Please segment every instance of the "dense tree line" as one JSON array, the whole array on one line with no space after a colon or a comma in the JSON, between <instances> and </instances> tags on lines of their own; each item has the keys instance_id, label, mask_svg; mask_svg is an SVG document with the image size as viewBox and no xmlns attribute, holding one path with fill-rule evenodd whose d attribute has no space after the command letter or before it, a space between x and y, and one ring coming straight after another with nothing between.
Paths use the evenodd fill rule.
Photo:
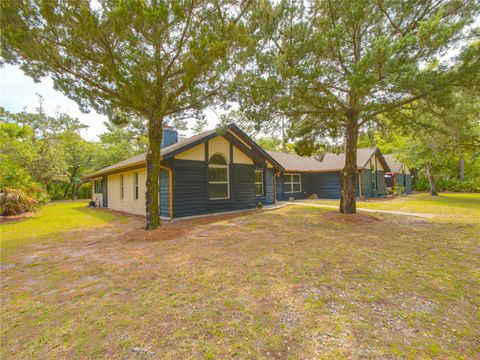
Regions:
<instances>
[{"instance_id":1,"label":"dense tree line","mask_svg":"<svg viewBox=\"0 0 480 360\"><path fill-rule=\"evenodd\" d=\"M40 103L35 113L23 111L19 113L11 113L0 107L0 188L4 191L8 188L23 192L38 203L42 203L49 199L55 200L64 199L89 198L91 190L90 183L85 183L83 179L85 175L98 169L115 163L129 157L145 151L147 142L145 134L141 132L142 124L135 120L118 125L111 122L106 123L107 131L99 136L99 141L87 141L81 137L80 130L88 128L77 119L63 113L59 113L54 116L47 116L43 110L40 98Z\"/></svg>"}]
</instances>

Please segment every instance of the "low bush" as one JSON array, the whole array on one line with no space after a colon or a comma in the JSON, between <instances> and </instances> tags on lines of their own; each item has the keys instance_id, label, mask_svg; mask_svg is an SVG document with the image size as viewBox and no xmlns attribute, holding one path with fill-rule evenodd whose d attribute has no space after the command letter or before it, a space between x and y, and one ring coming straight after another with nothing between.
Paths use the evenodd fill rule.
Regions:
<instances>
[{"instance_id":1,"label":"low bush","mask_svg":"<svg viewBox=\"0 0 480 360\"><path fill-rule=\"evenodd\" d=\"M394 188L393 186L392 193L395 195L400 195L406 192L406 187L402 186L395 186Z\"/></svg>"},{"instance_id":2,"label":"low bush","mask_svg":"<svg viewBox=\"0 0 480 360\"><path fill-rule=\"evenodd\" d=\"M33 211L36 207L38 203L36 199L30 196L24 191L19 189L7 188L2 188L0 191L0 214L3 216L7 216L18 215L24 213Z\"/></svg>"},{"instance_id":3,"label":"low bush","mask_svg":"<svg viewBox=\"0 0 480 360\"><path fill-rule=\"evenodd\" d=\"M436 180L436 184L437 190L441 192L445 191L456 192L470 192L474 193L476 192L480 192L480 179L468 180L461 181L457 179L450 179L443 177L438 177ZM429 191L429 185L428 178L424 177L421 177L416 180L415 189L421 191Z\"/></svg>"},{"instance_id":4,"label":"low bush","mask_svg":"<svg viewBox=\"0 0 480 360\"><path fill-rule=\"evenodd\" d=\"M46 193L38 184L32 183L21 188L4 187L0 189L0 216L6 216L19 215L23 213L30 212L47 203L49 199L48 193Z\"/></svg>"}]
</instances>

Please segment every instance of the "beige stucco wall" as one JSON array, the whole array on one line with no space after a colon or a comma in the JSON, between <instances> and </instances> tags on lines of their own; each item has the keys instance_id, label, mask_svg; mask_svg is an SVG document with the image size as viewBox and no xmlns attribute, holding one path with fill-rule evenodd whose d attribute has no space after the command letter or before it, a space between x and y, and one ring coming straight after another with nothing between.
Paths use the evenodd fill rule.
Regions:
<instances>
[{"instance_id":1,"label":"beige stucco wall","mask_svg":"<svg viewBox=\"0 0 480 360\"><path fill-rule=\"evenodd\" d=\"M376 156L377 158L377 170L379 170L383 171L384 169L384 168L381 162L378 158L378 156Z\"/></svg>"},{"instance_id":2,"label":"beige stucco wall","mask_svg":"<svg viewBox=\"0 0 480 360\"><path fill-rule=\"evenodd\" d=\"M108 183L108 207L114 210L142 215L146 214L145 208L146 198L145 200L146 185L145 187L146 179L146 168L141 168L135 170L109 175L107 179ZM139 196L138 200L134 200L134 172L138 172L139 182ZM120 200L120 176L124 175L124 198Z\"/></svg>"},{"instance_id":3,"label":"beige stucco wall","mask_svg":"<svg viewBox=\"0 0 480 360\"><path fill-rule=\"evenodd\" d=\"M216 153L220 153L226 158L227 162L231 163L230 154L230 143L223 136L219 135L209 140L208 145L209 150L208 157L209 158ZM186 160L205 161L205 144L201 144L178 154L174 156L175 159L182 160ZM253 164L253 161L238 148L234 146L233 149L233 162L243 164Z\"/></svg>"},{"instance_id":4,"label":"beige stucco wall","mask_svg":"<svg viewBox=\"0 0 480 360\"><path fill-rule=\"evenodd\" d=\"M235 146L233 148L233 161L234 163L245 164L253 164L253 161L239 149Z\"/></svg>"},{"instance_id":5,"label":"beige stucco wall","mask_svg":"<svg viewBox=\"0 0 480 360\"><path fill-rule=\"evenodd\" d=\"M175 159L184 160L188 160L205 161L205 146L202 142L202 144L196 146L192 148L178 154L174 156Z\"/></svg>"},{"instance_id":6,"label":"beige stucco wall","mask_svg":"<svg viewBox=\"0 0 480 360\"><path fill-rule=\"evenodd\" d=\"M217 136L217 137L211 139L208 143L209 158L216 153L219 153L223 155L226 159L229 164L230 162L230 144L225 138L221 136Z\"/></svg>"},{"instance_id":7,"label":"beige stucco wall","mask_svg":"<svg viewBox=\"0 0 480 360\"><path fill-rule=\"evenodd\" d=\"M374 162L376 157L377 163L377 170L382 170L380 171L384 170L384 168L381 163L379 159L378 160L378 156L375 155L375 158L372 158L372 162ZM370 169L370 161L368 161L365 167L365 169Z\"/></svg>"}]
</instances>

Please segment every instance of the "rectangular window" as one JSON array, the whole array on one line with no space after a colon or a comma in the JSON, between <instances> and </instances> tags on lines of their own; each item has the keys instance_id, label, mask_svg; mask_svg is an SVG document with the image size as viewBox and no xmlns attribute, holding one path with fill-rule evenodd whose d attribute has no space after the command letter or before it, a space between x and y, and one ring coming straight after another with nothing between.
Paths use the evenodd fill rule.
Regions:
<instances>
[{"instance_id":1,"label":"rectangular window","mask_svg":"<svg viewBox=\"0 0 480 360\"><path fill-rule=\"evenodd\" d=\"M256 169L255 172L255 186L256 196L263 196L264 194L264 187L263 174L263 170L261 169Z\"/></svg>"},{"instance_id":2,"label":"rectangular window","mask_svg":"<svg viewBox=\"0 0 480 360\"><path fill-rule=\"evenodd\" d=\"M120 175L120 199L123 200L124 198L124 175Z\"/></svg>"},{"instance_id":3,"label":"rectangular window","mask_svg":"<svg viewBox=\"0 0 480 360\"><path fill-rule=\"evenodd\" d=\"M102 180L95 180L94 183L94 191L97 195L98 194L102 193Z\"/></svg>"},{"instance_id":4,"label":"rectangular window","mask_svg":"<svg viewBox=\"0 0 480 360\"><path fill-rule=\"evenodd\" d=\"M138 200L139 198L139 183L138 172L134 172L134 200Z\"/></svg>"},{"instance_id":5,"label":"rectangular window","mask_svg":"<svg viewBox=\"0 0 480 360\"><path fill-rule=\"evenodd\" d=\"M288 193L301 192L301 174L284 174L284 182L285 192Z\"/></svg>"}]
</instances>

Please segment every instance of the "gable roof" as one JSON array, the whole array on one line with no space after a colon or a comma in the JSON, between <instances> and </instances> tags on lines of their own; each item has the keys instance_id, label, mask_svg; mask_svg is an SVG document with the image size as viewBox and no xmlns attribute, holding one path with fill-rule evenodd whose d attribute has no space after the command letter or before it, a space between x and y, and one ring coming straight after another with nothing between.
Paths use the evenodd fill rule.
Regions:
<instances>
[{"instance_id":1,"label":"gable roof","mask_svg":"<svg viewBox=\"0 0 480 360\"><path fill-rule=\"evenodd\" d=\"M215 129L210 130L200 133L189 138L183 138L182 140L161 149L160 154L162 160L172 159L177 154L187 150L195 146L207 141L213 137L225 135L230 131L234 133L251 146L254 151L259 152L262 159L267 160L272 163L275 168L283 170L280 164L253 141L253 140L234 124L228 125L225 133L220 132ZM90 178L103 175L123 169L138 166L146 163L146 153L143 153L99 170L85 176L84 178Z\"/></svg>"},{"instance_id":2,"label":"gable roof","mask_svg":"<svg viewBox=\"0 0 480 360\"><path fill-rule=\"evenodd\" d=\"M339 171L344 168L345 160L345 154L326 153L321 161L320 161L313 157L304 157L292 154L285 154L285 153L269 151L269 154L277 160L283 167L286 171L309 172L318 172ZM360 169L365 168L371 158L376 154L382 165L386 171L391 171L383 156L378 148L359 148L357 151L357 167Z\"/></svg>"},{"instance_id":3,"label":"gable roof","mask_svg":"<svg viewBox=\"0 0 480 360\"><path fill-rule=\"evenodd\" d=\"M391 172L394 173L398 173L402 172L403 164L396 159L394 154L385 154L384 157L388 164Z\"/></svg>"}]
</instances>

